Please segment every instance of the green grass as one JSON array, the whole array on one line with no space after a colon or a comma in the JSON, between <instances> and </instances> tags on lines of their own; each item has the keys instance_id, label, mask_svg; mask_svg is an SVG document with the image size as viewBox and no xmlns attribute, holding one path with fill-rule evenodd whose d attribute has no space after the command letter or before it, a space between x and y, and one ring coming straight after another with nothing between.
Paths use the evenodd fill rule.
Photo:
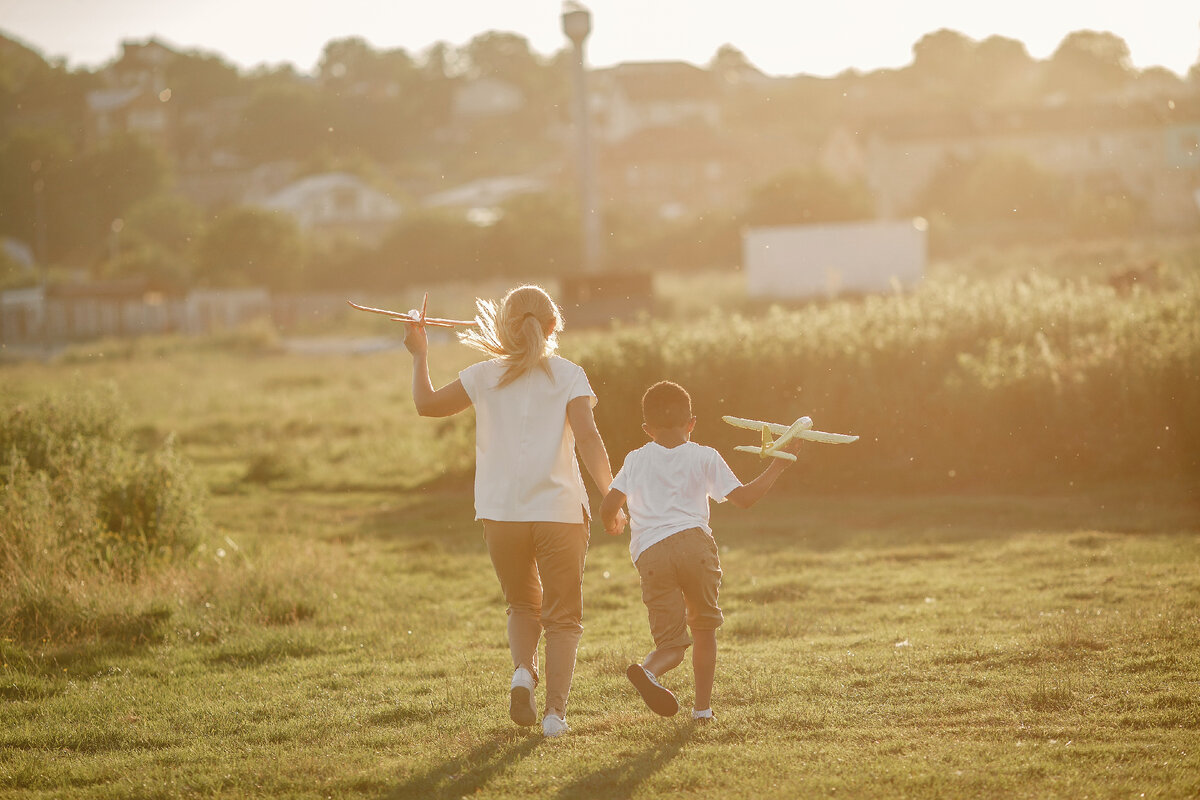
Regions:
<instances>
[{"instance_id":1,"label":"green grass","mask_svg":"<svg viewBox=\"0 0 1200 800\"><path fill-rule=\"evenodd\" d=\"M568 716L573 731L561 741L516 728L507 719L508 656L502 600L470 503L471 417L442 422L417 419L409 398L409 360L402 352L328 358L145 342L136 347L92 346L55 363L0 366L0 399L18 401L116 386L133 444L150 452L172 435L208 492L207 527L192 553L130 580L112 577L74 587L75 599L96 614L84 636L0 639L0 798L228 797L487 798L1104 797L1193 797L1200 791L1200 495L1191 474L1129 470L1117 478L1027 482L1021 492L976 480L905 492L886 482L828 494L817 488L833 452L811 447L764 502L750 511L716 507L714 522L725 574L714 726L652 716L628 685L622 670L652 647L626 542L593 533L585 584L585 628ZM446 382L475 355L449 344L434 353L434 382ZM687 708L692 698L688 662L665 678ZM745 479L761 466L753 456L729 453L730 465ZM591 334L570 332L572 346L592 347ZM704 418L697 439L707 441L718 423Z\"/></svg>"},{"instance_id":2,"label":"green grass","mask_svg":"<svg viewBox=\"0 0 1200 800\"><path fill-rule=\"evenodd\" d=\"M177 612L163 642L59 651L6 643L0 683L0 792L13 797L612 797L978 796L1043 797L1192 796L1199 790L1200 658L1200 520L1190 487L1157 485L1043 496L810 496L794 485L747 513L722 507L713 515L726 575L714 727L652 716L624 681L623 666L652 647L625 543L595 533L588 559L585 625L565 739L553 741L511 726L505 711L509 665L501 599L467 495L460 491L405 494L362 492L216 497L213 512L230 539L254 537L264 555L301 549L313 571L306 594L316 613L300 621L207 627L202 614ZM664 679L690 703L690 664Z\"/></svg>"}]
</instances>

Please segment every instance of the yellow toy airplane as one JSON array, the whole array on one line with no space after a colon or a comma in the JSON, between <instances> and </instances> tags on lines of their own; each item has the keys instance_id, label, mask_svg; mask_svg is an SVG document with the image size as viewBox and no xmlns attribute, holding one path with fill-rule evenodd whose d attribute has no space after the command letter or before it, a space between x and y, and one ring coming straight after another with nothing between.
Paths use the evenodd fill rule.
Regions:
<instances>
[{"instance_id":1,"label":"yellow toy airplane","mask_svg":"<svg viewBox=\"0 0 1200 800\"><path fill-rule=\"evenodd\" d=\"M813 421L809 417L803 416L790 425L779 424L727 416L722 416L723 421L736 427L761 431L762 437L761 446L738 446L733 449L738 451L756 453L762 458L771 457L795 461L797 456L780 449L794 438L818 442L835 444L855 442L860 437L856 435L839 434L812 430ZM772 435L780 437L775 439Z\"/></svg>"},{"instance_id":2,"label":"yellow toy airplane","mask_svg":"<svg viewBox=\"0 0 1200 800\"><path fill-rule=\"evenodd\" d=\"M351 306L359 310L384 315L395 321L400 321L425 326L445 327L464 326L474 326L478 324L475 320L469 321L426 317L426 307L429 295L426 291L420 310L414 309L406 313L364 306L348 301Z\"/></svg>"}]
</instances>

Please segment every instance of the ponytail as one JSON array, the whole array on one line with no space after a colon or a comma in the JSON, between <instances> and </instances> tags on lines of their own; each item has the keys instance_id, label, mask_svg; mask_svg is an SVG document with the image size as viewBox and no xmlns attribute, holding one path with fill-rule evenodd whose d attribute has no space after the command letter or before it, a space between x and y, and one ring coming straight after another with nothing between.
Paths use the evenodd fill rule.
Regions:
<instances>
[{"instance_id":1,"label":"ponytail","mask_svg":"<svg viewBox=\"0 0 1200 800\"><path fill-rule=\"evenodd\" d=\"M461 343L506 362L506 369L499 383L500 387L507 385L539 366L551 376L547 359L557 351L557 334L563 327L561 311L545 290L538 286L526 285L512 289L506 294L499 307L490 301L477 299L477 328L458 333Z\"/></svg>"}]
</instances>

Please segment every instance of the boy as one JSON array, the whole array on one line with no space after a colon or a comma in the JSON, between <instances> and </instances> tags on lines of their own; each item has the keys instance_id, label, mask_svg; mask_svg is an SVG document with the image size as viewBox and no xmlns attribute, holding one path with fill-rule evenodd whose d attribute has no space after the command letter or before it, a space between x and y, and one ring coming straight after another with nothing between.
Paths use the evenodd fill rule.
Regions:
<instances>
[{"instance_id":1,"label":"boy","mask_svg":"<svg viewBox=\"0 0 1200 800\"><path fill-rule=\"evenodd\" d=\"M717 597L722 574L716 545L709 526L709 498L747 509L763 497L790 462L777 458L753 481L743 486L715 449L689 441L696 422L688 393L679 385L665 380L649 388L642 399L644 430L652 441L628 454L601 506L601 517L609 534L620 533L623 525L617 514L627 502L631 533L630 553L639 574L655 648L640 664L631 664L625 673L653 712L668 717L679 711L675 695L659 683L657 678L680 664L689 645L688 627L694 638L693 663L695 682L693 720L712 721L711 698L716 662L716 629L724 621ZM795 454L799 446L796 439L783 448Z\"/></svg>"}]
</instances>

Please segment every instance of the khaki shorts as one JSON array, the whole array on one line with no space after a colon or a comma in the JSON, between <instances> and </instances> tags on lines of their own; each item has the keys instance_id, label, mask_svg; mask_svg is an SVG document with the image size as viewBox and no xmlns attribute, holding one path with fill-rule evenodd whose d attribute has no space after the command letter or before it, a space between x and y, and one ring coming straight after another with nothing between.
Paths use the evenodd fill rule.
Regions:
<instances>
[{"instance_id":1,"label":"khaki shorts","mask_svg":"<svg viewBox=\"0 0 1200 800\"><path fill-rule=\"evenodd\" d=\"M674 534L650 547L639 555L636 564L641 580L642 598L647 608L651 632L657 649L690 646L691 640L687 627L696 630L715 630L723 623L723 614L717 602L722 575L717 546L712 536L697 527Z\"/></svg>"}]
</instances>

